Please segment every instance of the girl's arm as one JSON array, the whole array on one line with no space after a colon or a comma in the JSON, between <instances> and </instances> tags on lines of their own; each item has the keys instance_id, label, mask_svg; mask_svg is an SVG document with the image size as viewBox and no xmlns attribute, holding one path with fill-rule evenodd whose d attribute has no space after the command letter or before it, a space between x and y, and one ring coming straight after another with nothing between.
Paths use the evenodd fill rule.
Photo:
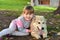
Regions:
<instances>
[{"instance_id":1,"label":"girl's arm","mask_svg":"<svg viewBox=\"0 0 60 40\"><path fill-rule=\"evenodd\" d=\"M18 20L16 23L19 31L24 32L32 32L28 29L24 28L23 24L21 20Z\"/></svg>"}]
</instances>

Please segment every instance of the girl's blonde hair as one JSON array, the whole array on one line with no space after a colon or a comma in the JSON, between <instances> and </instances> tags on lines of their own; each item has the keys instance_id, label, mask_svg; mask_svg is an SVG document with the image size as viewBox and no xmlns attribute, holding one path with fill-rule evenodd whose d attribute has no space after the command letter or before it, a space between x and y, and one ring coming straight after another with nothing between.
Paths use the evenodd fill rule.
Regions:
<instances>
[{"instance_id":1,"label":"girl's blonde hair","mask_svg":"<svg viewBox=\"0 0 60 40\"><path fill-rule=\"evenodd\" d=\"M29 5L30 6L25 6L23 10L23 14L25 11L26 10L28 10L32 12L33 14L34 12L34 8L33 7Z\"/></svg>"}]
</instances>

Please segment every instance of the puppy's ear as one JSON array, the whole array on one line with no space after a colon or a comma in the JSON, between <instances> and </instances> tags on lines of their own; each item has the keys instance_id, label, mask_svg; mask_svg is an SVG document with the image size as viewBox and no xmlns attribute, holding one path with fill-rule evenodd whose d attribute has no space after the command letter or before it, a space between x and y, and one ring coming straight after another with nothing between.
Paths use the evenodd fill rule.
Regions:
<instances>
[{"instance_id":1,"label":"puppy's ear","mask_svg":"<svg viewBox=\"0 0 60 40\"><path fill-rule=\"evenodd\" d=\"M35 21L36 20L35 17L34 17L31 22L31 24L32 26Z\"/></svg>"},{"instance_id":2,"label":"puppy's ear","mask_svg":"<svg viewBox=\"0 0 60 40\"><path fill-rule=\"evenodd\" d=\"M32 31L34 27L33 24L34 23L36 19L35 16L34 17L31 22L30 24L30 28Z\"/></svg>"},{"instance_id":3,"label":"puppy's ear","mask_svg":"<svg viewBox=\"0 0 60 40\"><path fill-rule=\"evenodd\" d=\"M35 22L36 18L36 16L34 16L34 18L32 20L33 24Z\"/></svg>"}]
</instances>

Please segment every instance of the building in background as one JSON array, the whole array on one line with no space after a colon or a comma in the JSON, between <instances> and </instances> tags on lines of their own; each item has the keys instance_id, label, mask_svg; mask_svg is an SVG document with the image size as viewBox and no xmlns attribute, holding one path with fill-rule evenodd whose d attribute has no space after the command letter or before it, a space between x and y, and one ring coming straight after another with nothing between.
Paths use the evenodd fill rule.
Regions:
<instances>
[{"instance_id":1,"label":"building in background","mask_svg":"<svg viewBox=\"0 0 60 40\"><path fill-rule=\"evenodd\" d=\"M32 6L36 6L40 5L41 7L41 5L46 6L58 7L59 5L59 0L31 0L31 4Z\"/></svg>"}]
</instances>

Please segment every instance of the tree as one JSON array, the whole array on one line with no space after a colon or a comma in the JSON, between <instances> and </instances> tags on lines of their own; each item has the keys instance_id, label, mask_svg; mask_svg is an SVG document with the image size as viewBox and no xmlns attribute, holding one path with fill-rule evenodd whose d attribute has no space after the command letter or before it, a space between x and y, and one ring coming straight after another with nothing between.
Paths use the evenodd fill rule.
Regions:
<instances>
[{"instance_id":1,"label":"tree","mask_svg":"<svg viewBox=\"0 0 60 40\"><path fill-rule=\"evenodd\" d=\"M57 14L60 14L60 0L59 1L59 6L58 7L54 12L55 16Z\"/></svg>"}]
</instances>

